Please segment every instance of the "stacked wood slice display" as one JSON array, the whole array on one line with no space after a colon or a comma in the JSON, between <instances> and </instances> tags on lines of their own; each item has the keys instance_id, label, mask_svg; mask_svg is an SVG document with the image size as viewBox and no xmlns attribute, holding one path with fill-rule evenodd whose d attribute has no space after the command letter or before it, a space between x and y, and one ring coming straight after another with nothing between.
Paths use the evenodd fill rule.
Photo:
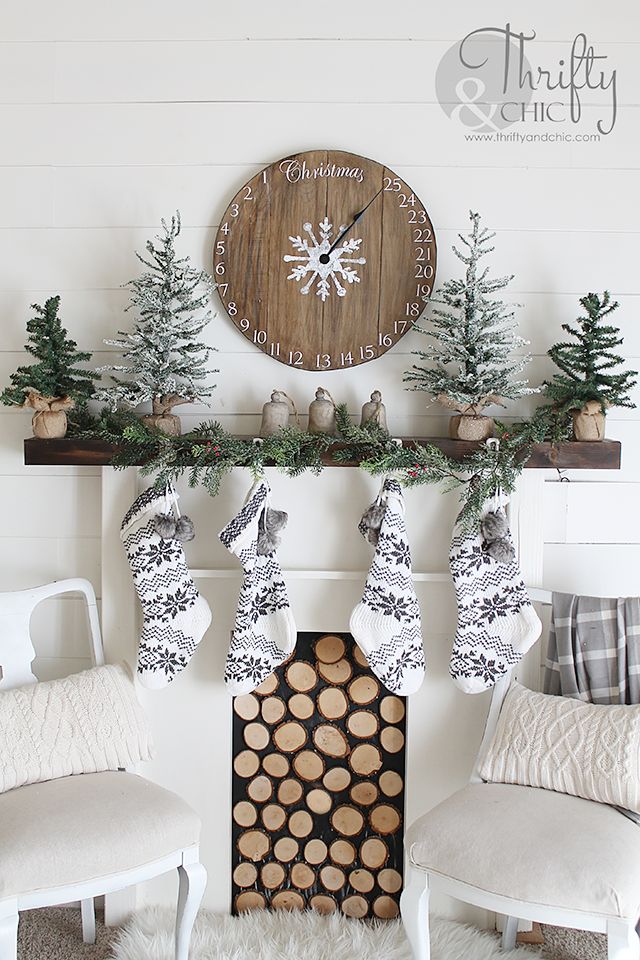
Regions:
<instances>
[{"instance_id":1,"label":"stacked wood slice display","mask_svg":"<svg viewBox=\"0 0 640 960\"><path fill-rule=\"evenodd\" d=\"M348 917L390 919L398 917L403 865L402 835L404 802L406 707L405 699L389 694L369 670L365 659L350 635L299 633L295 658L275 672L252 694L234 699L233 744L234 750L232 884L234 913L263 908L294 910L311 908L325 914L340 910Z\"/></svg>"}]
</instances>

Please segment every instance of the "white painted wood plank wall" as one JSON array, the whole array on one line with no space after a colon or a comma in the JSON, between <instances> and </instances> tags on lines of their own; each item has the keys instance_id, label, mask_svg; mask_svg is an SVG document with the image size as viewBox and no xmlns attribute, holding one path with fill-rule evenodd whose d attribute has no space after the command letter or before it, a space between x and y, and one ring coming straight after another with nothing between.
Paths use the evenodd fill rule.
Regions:
<instances>
[{"instance_id":1,"label":"white painted wood plank wall","mask_svg":"<svg viewBox=\"0 0 640 960\"><path fill-rule=\"evenodd\" d=\"M214 229L230 196L263 165L296 150L328 145L368 155L392 165L425 201L438 232L441 281L457 266L449 247L474 207L497 232L495 270L515 274L512 293L534 356L530 377L537 382L550 370L544 351L575 315L578 295L608 286L623 303L617 314L631 365L640 366L638 258L638 142L640 15L633 4L586 2L579 7L543 0L517 17L505 2L469 3L429 5L413 0L346 5L326 17L313 5L292 6L279 0L114 2L100 6L76 0L4 4L0 17L0 383L21 360L29 303L60 291L64 318L80 345L107 359L102 339L127 323L123 283L138 270L133 253L177 206L184 216L183 250L207 268ZM615 132L598 144L492 144L468 142L435 103L434 78L438 58L464 31L510 19L515 28L536 29L541 59L558 57L578 31L584 31L619 72L619 117ZM101 576L101 515L111 517L112 503L102 504L99 470L23 467L21 440L29 431L27 414L0 409L0 489L5 515L0 534L0 591L74 575L88 576L99 588ZM220 909L226 905L226 850L219 834L228 812L227 782L219 774L228 767L228 703L217 694L233 605L229 590L208 581L201 586L215 608L215 624L187 673L168 691L148 698L160 754L151 775L184 793L205 818L203 848L212 876L207 902ZM624 443L622 472L574 474L571 484L546 483L545 587L606 594L639 594L640 529L635 504L640 489L639 412L614 410L609 417L609 433ZM408 818L465 782L480 735L486 699L463 697L449 682L446 665L455 613L449 586L423 583L420 588L429 658L429 680L412 705L414 735L409 746L413 783ZM275 500L291 512L290 530L281 550L285 567L365 569L370 555L354 527L376 484L354 471L329 471L322 478L274 479ZM312 374L290 370L255 352L221 313L206 335L218 348L219 385L210 408L183 408L185 426L211 415L239 433L257 430L260 408L275 384L290 391L304 410L319 380ZM383 389L394 433L446 433L442 410L403 390L400 379L421 339L414 332L381 360L353 371L323 374L322 382L355 413L373 387ZM74 600L52 601L34 621L41 676L77 669L84 661L81 621ZM407 495L415 567L431 571L444 570L455 501L427 489ZM234 566L215 535L244 497L244 478L234 473L215 502L188 490L183 499L199 529L188 555L194 567ZM314 584L291 587L301 627L312 627L329 606L345 628L358 584ZM134 645L109 620L112 648L133 655ZM507 418L528 412L530 401L508 407ZM168 887L153 887L146 896L168 898ZM594 111L593 97L585 92L586 111Z\"/></svg>"}]
</instances>

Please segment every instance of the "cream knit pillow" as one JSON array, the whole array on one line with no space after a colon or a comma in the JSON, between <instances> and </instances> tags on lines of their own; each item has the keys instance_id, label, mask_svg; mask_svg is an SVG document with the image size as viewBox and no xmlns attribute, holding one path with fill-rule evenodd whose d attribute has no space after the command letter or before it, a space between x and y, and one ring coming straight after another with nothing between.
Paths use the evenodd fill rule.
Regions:
<instances>
[{"instance_id":1,"label":"cream knit pillow","mask_svg":"<svg viewBox=\"0 0 640 960\"><path fill-rule=\"evenodd\" d=\"M622 807L640 813L640 706L596 705L573 699L536 693L513 681L504 700L494 737L480 763L480 776L487 781L538 787Z\"/></svg>"},{"instance_id":2,"label":"cream knit pillow","mask_svg":"<svg viewBox=\"0 0 640 960\"><path fill-rule=\"evenodd\" d=\"M27 784L79 774L118 769L152 757L152 744L147 720L137 700L131 673L125 664L97 667L59 680L37 683L0 692L0 793Z\"/></svg>"}]
</instances>

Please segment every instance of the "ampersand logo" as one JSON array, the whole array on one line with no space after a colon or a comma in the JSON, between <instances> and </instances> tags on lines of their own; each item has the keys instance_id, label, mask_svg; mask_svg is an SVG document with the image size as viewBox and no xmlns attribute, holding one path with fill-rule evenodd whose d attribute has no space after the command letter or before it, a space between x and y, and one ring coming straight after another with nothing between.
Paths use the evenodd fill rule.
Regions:
<instances>
[{"instance_id":1,"label":"ampersand logo","mask_svg":"<svg viewBox=\"0 0 640 960\"><path fill-rule=\"evenodd\" d=\"M436 75L436 95L441 107L450 118L459 122L470 131L481 133L494 133L505 129L514 122L514 113L504 109L505 105L516 102L528 104L533 92L520 89L518 79L522 72L531 68L517 41L509 31L487 27L471 32L447 51L439 63Z\"/></svg>"}]
</instances>

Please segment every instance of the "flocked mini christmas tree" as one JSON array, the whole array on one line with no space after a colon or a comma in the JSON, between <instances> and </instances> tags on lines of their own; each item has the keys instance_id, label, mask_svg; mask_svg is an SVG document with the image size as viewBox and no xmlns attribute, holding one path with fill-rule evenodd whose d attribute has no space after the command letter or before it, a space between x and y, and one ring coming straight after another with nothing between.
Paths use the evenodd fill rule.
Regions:
<instances>
[{"instance_id":1,"label":"flocked mini christmas tree","mask_svg":"<svg viewBox=\"0 0 640 960\"><path fill-rule=\"evenodd\" d=\"M529 387L527 380L517 378L529 362L530 355L514 356L516 350L524 346L527 342L517 335L513 306L495 298L494 294L508 285L513 276L490 279L488 267L482 268L479 261L494 250L491 241L496 235L480 225L480 214L470 212L472 228L468 236L458 235L466 249L452 248L467 269L462 279L449 279L437 292L432 302L439 305L432 311L429 329L418 328L430 338L426 350L414 352L430 366L413 365L403 379L414 384L410 389L428 391L444 406L459 413L451 422L451 436L463 439L479 439L491 435L493 424L492 419L481 415L484 408L492 404L504 405L504 399L514 399L537 391Z\"/></svg>"},{"instance_id":2,"label":"flocked mini christmas tree","mask_svg":"<svg viewBox=\"0 0 640 960\"><path fill-rule=\"evenodd\" d=\"M614 371L625 359L613 350L624 342L619 329L604 321L620 304L612 300L607 290L601 295L590 293L579 300L586 314L576 319L576 326L562 323L562 329L575 339L557 343L547 352L561 372L545 383L547 397L551 402L555 413L560 416L570 414L574 422L574 433L577 439L602 440L604 436L604 419L607 408L614 406L635 407L627 392L637 384L637 371Z\"/></svg>"},{"instance_id":3,"label":"flocked mini christmas tree","mask_svg":"<svg viewBox=\"0 0 640 960\"><path fill-rule=\"evenodd\" d=\"M10 376L11 384L0 395L1 403L34 408L32 423L34 435L45 439L65 437L67 427L67 411L77 405L82 405L93 392L96 375L91 371L78 369L77 365L91 360L91 353L78 350L76 342L68 336L59 316L60 296L55 296L46 300L45 305L31 304L36 315L27 322L28 340L24 349L38 361L28 366L22 365Z\"/></svg>"},{"instance_id":4,"label":"flocked mini christmas tree","mask_svg":"<svg viewBox=\"0 0 640 960\"><path fill-rule=\"evenodd\" d=\"M178 211L169 224L165 220L161 221L164 234L146 244L147 257L135 253L147 270L126 285L132 294L127 310L135 310L138 315L132 333L119 332L119 338L105 340L106 344L116 347L122 352L123 362L101 367L99 372L108 371L127 375L126 379L113 375L114 385L98 392L98 399L105 400L114 410L120 403L132 408L146 402L152 403L152 415L143 417L143 422L170 434L180 434L180 419L170 412L174 406L206 398L215 389L203 382L208 375L219 371L207 369L207 361L213 349L197 339L211 318L209 303L213 282L207 273L192 266L188 257L176 257L175 242L182 228Z\"/></svg>"}]
</instances>

